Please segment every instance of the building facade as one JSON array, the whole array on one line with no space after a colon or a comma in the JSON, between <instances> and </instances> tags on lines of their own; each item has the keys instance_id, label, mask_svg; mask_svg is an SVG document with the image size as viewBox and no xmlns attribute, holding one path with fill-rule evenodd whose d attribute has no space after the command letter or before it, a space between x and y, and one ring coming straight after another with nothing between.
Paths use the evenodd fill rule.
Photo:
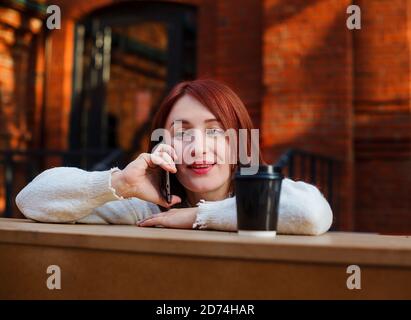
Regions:
<instances>
[{"instance_id":1,"label":"building facade","mask_svg":"<svg viewBox=\"0 0 411 320\"><path fill-rule=\"evenodd\" d=\"M261 134L261 145L266 162L276 162L290 148L308 153L294 169L294 175L304 180L309 172L318 174L323 169L311 159L332 159L332 195L327 188L329 177L314 180L326 196L332 196L335 219L334 229L392 233L406 233L411 231L411 116L410 97L411 1L403 0L380 1L310 0L188 0L168 1L58 0L48 3L44 1L4 2L0 8L0 149L30 149L65 150L117 148L139 151L145 148L142 137L146 135L151 116L162 97L173 84L184 79L210 77L225 82L237 92L244 102ZM47 30L45 7L57 4L61 10L61 29ZM349 30L346 25L348 7L354 3L361 8L361 30ZM48 160L47 166L62 165L58 158Z\"/></svg>"}]
</instances>

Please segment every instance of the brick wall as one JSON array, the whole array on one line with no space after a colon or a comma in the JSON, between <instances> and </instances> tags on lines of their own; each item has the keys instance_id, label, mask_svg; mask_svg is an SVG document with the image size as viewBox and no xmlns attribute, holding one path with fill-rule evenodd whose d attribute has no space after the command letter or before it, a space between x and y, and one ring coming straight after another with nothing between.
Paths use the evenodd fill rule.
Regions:
<instances>
[{"instance_id":1,"label":"brick wall","mask_svg":"<svg viewBox=\"0 0 411 320\"><path fill-rule=\"evenodd\" d=\"M406 232L411 230L409 186L411 181L410 46L411 1L402 0L368 0L354 1L362 8L362 30L350 31L346 28L346 8L353 0L223 0L169 0L173 2L195 5L198 9L197 73L199 77L213 77L227 83L240 95L249 110L256 125L261 128L263 149L266 160L273 161L287 148L294 147L338 159L340 166L337 178L338 216L335 221L341 230L393 232ZM46 147L58 149L67 148L72 84L74 23L92 11L121 1L105 0L57 0L53 2L61 6L63 17L62 29L51 32L48 42L46 113ZM12 88L12 81L5 85L6 66L13 61L0 40L0 73L3 88ZM26 132L35 132L39 111L25 113ZM39 105L41 95L37 94L32 98L21 98ZM16 104L9 108L11 114L19 114L19 108ZM7 101L7 90L3 89L1 102ZM41 80L34 88L41 94ZM38 60L45 56L40 45ZM42 78L41 68L34 74ZM21 117L12 115L14 123ZM7 32L0 32L3 37L7 37Z\"/></svg>"},{"instance_id":2,"label":"brick wall","mask_svg":"<svg viewBox=\"0 0 411 320\"><path fill-rule=\"evenodd\" d=\"M356 203L356 230L388 232L406 232L411 230L411 199L410 195L411 177L411 120L410 97L410 52L411 2L403 0L357 1L362 9L362 31L354 33L354 84L355 138L355 165L356 181L355 185Z\"/></svg>"},{"instance_id":3,"label":"brick wall","mask_svg":"<svg viewBox=\"0 0 411 320\"><path fill-rule=\"evenodd\" d=\"M42 104L43 75L44 65L42 57L42 51L43 39L40 31L42 23L40 19L33 15L25 12L21 12L11 8L0 7L0 150L15 148L20 149L38 146L41 140L40 131L40 116ZM4 172L4 165L0 162L0 213L5 207ZM20 175L16 173L15 180L21 179Z\"/></svg>"},{"instance_id":4,"label":"brick wall","mask_svg":"<svg viewBox=\"0 0 411 320\"><path fill-rule=\"evenodd\" d=\"M38 63L36 53L41 41L37 35L41 27L41 20L13 9L0 7L0 126L0 148L23 148L28 145L32 145L36 137L35 119L36 109L41 104L41 100L35 99L39 96L37 90L41 89L42 74L41 63Z\"/></svg>"},{"instance_id":5,"label":"brick wall","mask_svg":"<svg viewBox=\"0 0 411 320\"><path fill-rule=\"evenodd\" d=\"M195 5L198 9L198 42L197 73L199 77L213 77L229 84L236 90L248 107L255 123L259 124L260 117L261 85L261 7L260 1L246 0L237 1L231 0L222 1L206 0L171 1L172 2ZM53 2L59 5L64 13L62 29L51 33L52 58L53 64L48 76L51 89L48 94L48 108L47 129L48 145L58 148L66 148L70 105L71 84L70 84L73 65L73 43L67 39L72 39L74 22L81 17L112 3L110 0L102 0L88 1L76 0L70 1L61 0ZM232 10L235 6L238 10Z\"/></svg>"},{"instance_id":6,"label":"brick wall","mask_svg":"<svg viewBox=\"0 0 411 320\"><path fill-rule=\"evenodd\" d=\"M262 37L261 33L262 27L262 7L260 1L244 0L227 0L225 1L216 1L217 5L216 11L217 13L216 30L213 35L216 49L214 61L215 78L225 82L237 92L244 102L247 107L255 125L259 128L261 114L260 110L262 95L262 85L261 81L262 73L262 67L261 63L262 59Z\"/></svg>"},{"instance_id":7,"label":"brick wall","mask_svg":"<svg viewBox=\"0 0 411 320\"><path fill-rule=\"evenodd\" d=\"M350 1L340 0L311 1L265 0L263 8L264 21L263 32L263 79L264 89L262 111L263 146L269 159L274 160L288 148L293 147L338 159L341 163L340 176L336 179L339 183L337 192L340 205L338 209L342 216L336 217L336 222L342 229L352 229L353 188L352 109L352 46L350 33L345 26L346 16L346 8Z\"/></svg>"}]
</instances>

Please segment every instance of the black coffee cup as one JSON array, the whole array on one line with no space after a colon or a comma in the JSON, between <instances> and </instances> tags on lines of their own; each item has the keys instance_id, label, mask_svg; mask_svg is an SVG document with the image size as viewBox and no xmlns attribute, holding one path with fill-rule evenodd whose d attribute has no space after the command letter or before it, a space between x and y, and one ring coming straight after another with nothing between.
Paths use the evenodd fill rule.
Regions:
<instances>
[{"instance_id":1,"label":"black coffee cup","mask_svg":"<svg viewBox=\"0 0 411 320\"><path fill-rule=\"evenodd\" d=\"M276 235L277 227L279 203L283 176L281 172L281 168L273 165L259 165L257 173L250 175L241 174L241 168L235 173L235 187L237 211L238 232L245 235L274 237Z\"/></svg>"}]
</instances>

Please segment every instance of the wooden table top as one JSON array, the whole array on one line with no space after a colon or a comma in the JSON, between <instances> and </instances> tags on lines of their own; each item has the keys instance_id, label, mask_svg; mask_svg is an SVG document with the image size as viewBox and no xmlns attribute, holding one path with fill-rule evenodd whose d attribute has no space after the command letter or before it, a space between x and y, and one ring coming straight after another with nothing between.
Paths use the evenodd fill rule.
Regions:
<instances>
[{"instance_id":1,"label":"wooden table top","mask_svg":"<svg viewBox=\"0 0 411 320\"><path fill-rule=\"evenodd\" d=\"M376 265L387 266L411 267L411 236L394 236L365 233L329 232L320 236L309 236L279 235L271 239L238 235L236 232L229 232L197 230L186 230L159 228L145 228L133 226L117 225L50 224L34 222L30 220L0 218L0 243L7 243L92 249L122 251L141 253L152 253L193 256L202 256L259 260L292 261L319 263Z\"/></svg>"}]
</instances>

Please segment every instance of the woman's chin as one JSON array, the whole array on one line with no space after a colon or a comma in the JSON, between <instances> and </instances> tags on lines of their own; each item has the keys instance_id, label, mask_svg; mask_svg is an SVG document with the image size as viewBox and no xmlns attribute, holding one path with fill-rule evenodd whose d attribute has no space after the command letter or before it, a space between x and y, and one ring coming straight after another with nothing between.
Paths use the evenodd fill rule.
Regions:
<instances>
[{"instance_id":1,"label":"woman's chin","mask_svg":"<svg viewBox=\"0 0 411 320\"><path fill-rule=\"evenodd\" d=\"M192 192L199 193L206 193L214 190L218 188L218 186L210 185L198 184L200 185L194 184L196 185L191 184L193 185L187 186L185 187Z\"/></svg>"},{"instance_id":2,"label":"woman's chin","mask_svg":"<svg viewBox=\"0 0 411 320\"><path fill-rule=\"evenodd\" d=\"M194 188L190 191L197 193L206 193L210 192L214 190L213 188Z\"/></svg>"}]
</instances>

